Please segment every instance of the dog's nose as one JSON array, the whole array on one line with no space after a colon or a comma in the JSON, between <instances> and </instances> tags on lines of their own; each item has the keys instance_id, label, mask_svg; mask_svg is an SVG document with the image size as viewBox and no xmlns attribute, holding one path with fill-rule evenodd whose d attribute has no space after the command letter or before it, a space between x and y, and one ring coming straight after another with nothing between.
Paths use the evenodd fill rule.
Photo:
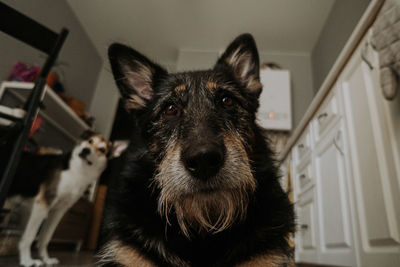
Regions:
<instances>
[{"instance_id":1,"label":"dog's nose","mask_svg":"<svg viewBox=\"0 0 400 267\"><path fill-rule=\"evenodd\" d=\"M221 147L214 145L203 145L192 149L188 148L184 154L183 157L184 164L187 170L195 177L199 179L205 180L212 177L216 175L223 164L224 160L224 151Z\"/></svg>"},{"instance_id":2,"label":"dog's nose","mask_svg":"<svg viewBox=\"0 0 400 267\"><path fill-rule=\"evenodd\" d=\"M83 148L80 154L81 156L85 157L90 154L91 151L90 148Z\"/></svg>"}]
</instances>

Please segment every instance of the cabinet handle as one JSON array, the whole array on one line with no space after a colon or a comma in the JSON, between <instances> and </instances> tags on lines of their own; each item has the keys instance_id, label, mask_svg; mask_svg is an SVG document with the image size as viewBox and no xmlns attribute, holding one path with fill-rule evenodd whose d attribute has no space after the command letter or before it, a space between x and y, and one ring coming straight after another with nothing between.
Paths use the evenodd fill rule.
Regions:
<instances>
[{"instance_id":1,"label":"cabinet handle","mask_svg":"<svg viewBox=\"0 0 400 267\"><path fill-rule=\"evenodd\" d=\"M329 113L325 112L321 114L319 114L317 118L319 122L323 119L324 119L329 115L327 114Z\"/></svg>"},{"instance_id":2,"label":"cabinet handle","mask_svg":"<svg viewBox=\"0 0 400 267\"><path fill-rule=\"evenodd\" d=\"M299 144L298 147L299 149L303 149L304 148L304 144Z\"/></svg>"},{"instance_id":3,"label":"cabinet handle","mask_svg":"<svg viewBox=\"0 0 400 267\"><path fill-rule=\"evenodd\" d=\"M303 180L307 177L306 176L305 174L301 174L299 178L302 180Z\"/></svg>"},{"instance_id":4,"label":"cabinet handle","mask_svg":"<svg viewBox=\"0 0 400 267\"><path fill-rule=\"evenodd\" d=\"M300 226L301 230L308 230L308 225L307 224L303 224Z\"/></svg>"},{"instance_id":5,"label":"cabinet handle","mask_svg":"<svg viewBox=\"0 0 400 267\"><path fill-rule=\"evenodd\" d=\"M340 129L335 137L334 136L333 143L336 148L340 153L343 157L344 153L342 147L337 143L340 141L341 137L341 132Z\"/></svg>"},{"instance_id":6,"label":"cabinet handle","mask_svg":"<svg viewBox=\"0 0 400 267\"><path fill-rule=\"evenodd\" d=\"M365 55L365 51L368 47L368 42L364 45L366 46L362 49L361 50L361 56L362 60L366 63L370 70L373 70L374 68L372 64L367 58Z\"/></svg>"}]
</instances>

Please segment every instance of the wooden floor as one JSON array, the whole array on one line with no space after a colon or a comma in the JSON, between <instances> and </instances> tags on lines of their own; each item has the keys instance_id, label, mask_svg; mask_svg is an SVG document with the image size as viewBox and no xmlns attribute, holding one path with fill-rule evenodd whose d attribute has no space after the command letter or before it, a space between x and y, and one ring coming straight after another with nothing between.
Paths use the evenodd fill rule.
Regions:
<instances>
[{"instance_id":1,"label":"wooden floor","mask_svg":"<svg viewBox=\"0 0 400 267\"><path fill-rule=\"evenodd\" d=\"M68 251L62 252L58 251L52 252L50 251L49 253L51 257L55 257L59 259L60 263L57 267L89 267L96 266L96 260L94 256L93 252L84 252L86 251L78 252L74 252ZM19 267L18 260L18 256L0 257L0 267ZM320 265L297 264L296 267L323 267ZM327 267L329 266L324 266Z\"/></svg>"},{"instance_id":2,"label":"wooden floor","mask_svg":"<svg viewBox=\"0 0 400 267\"><path fill-rule=\"evenodd\" d=\"M96 259L95 258L93 252L84 252L86 251L78 252L73 252L69 251L67 252L63 252L57 251L53 252L49 251L50 257L55 257L59 259L60 263L57 267L59 266L64 267L62 266L69 267L81 266L88 267L95 266ZM10 256L4 257L0 257L0 266L9 267L18 267L19 265L17 256Z\"/></svg>"}]
</instances>

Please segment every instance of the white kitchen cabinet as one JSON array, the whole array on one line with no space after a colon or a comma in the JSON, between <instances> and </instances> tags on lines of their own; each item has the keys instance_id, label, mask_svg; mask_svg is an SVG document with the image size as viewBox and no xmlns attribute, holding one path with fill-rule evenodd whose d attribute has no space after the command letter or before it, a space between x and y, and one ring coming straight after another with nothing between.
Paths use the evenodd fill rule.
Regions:
<instances>
[{"instance_id":1,"label":"white kitchen cabinet","mask_svg":"<svg viewBox=\"0 0 400 267\"><path fill-rule=\"evenodd\" d=\"M385 100L381 94L375 53L370 49L364 51L366 58L375 66L372 70L361 58L363 43L355 53L343 72L340 80L346 115L346 128L348 133L351 152L351 157L353 189L352 195L356 204L356 217L359 241L360 265L365 266L400 266L400 168L398 138L398 129L400 125L400 96L392 102Z\"/></svg>"},{"instance_id":2,"label":"white kitchen cabinet","mask_svg":"<svg viewBox=\"0 0 400 267\"><path fill-rule=\"evenodd\" d=\"M326 134L319 141L316 145L313 158L315 167L315 180L318 203L317 204L318 209L317 213L319 225L319 249L318 262L331 265L352 266L356 266L356 257L350 211L348 188L348 169L345 156L347 152L344 132L343 121L339 120L336 124L326 130Z\"/></svg>"},{"instance_id":3,"label":"white kitchen cabinet","mask_svg":"<svg viewBox=\"0 0 400 267\"><path fill-rule=\"evenodd\" d=\"M296 235L296 262L340 266L400 266L400 94L393 102L384 99L380 90L377 54L369 47L365 48L368 41L366 36L358 46L330 89L296 140L291 146L290 152L292 176L295 195L295 207L298 218L298 231ZM372 65L372 70L361 56L361 52Z\"/></svg>"},{"instance_id":4,"label":"white kitchen cabinet","mask_svg":"<svg viewBox=\"0 0 400 267\"><path fill-rule=\"evenodd\" d=\"M347 266L356 266L356 253L354 239L348 188L349 171L346 154L348 154L346 138L344 130L344 124L338 103L338 97L333 90L321 105L320 110L309 124L303 136L294 147L293 153L297 155L298 160L293 161L293 176L295 189L295 206L298 219L298 232L296 236L296 261L308 263ZM305 143L310 151L303 157L298 157L298 146Z\"/></svg>"}]
</instances>

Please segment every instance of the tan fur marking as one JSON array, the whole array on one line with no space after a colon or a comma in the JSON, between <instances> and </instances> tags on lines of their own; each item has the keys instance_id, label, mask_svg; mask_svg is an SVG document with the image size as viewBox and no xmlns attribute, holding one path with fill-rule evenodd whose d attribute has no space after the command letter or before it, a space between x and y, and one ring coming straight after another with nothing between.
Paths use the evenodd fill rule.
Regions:
<instances>
[{"instance_id":1,"label":"tan fur marking","mask_svg":"<svg viewBox=\"0 0 400 267\"><path fill-rule=\"evenodd\" d=\"M45 184L41 184L38 195L36 197L36 201L37 201L47 208L48 208L50 203L48 203L45 196L46 194L46 186Z\"/></svg>"},{"instance_id":2,"label":"tan fur marking","mask_svg":"<svg viewBox=\"0 0 400 267\"><path fill-rule=\"evenodd\" d=\"M206 88L211 91L216 91L214 90L218 87L217 86L216 82L210 81L208 83L207 81Z\"/></svg>"},{"instance_id":3,"label":"tan fur marking","mask_svg":"<svg viewBox=\"0 0 400 267\"><path fill-rule=\"evenodd\" d=\"M262 266L269 267L294 267L295 265L293 259L282 253L270 253L272 254L267 254L259 256L257 256L243 263L236 265L236 267L258 267Z\"/></svg>"},{"instance_id":4,"label":"tan fur marking","mask_svg":"<svg viewBox=\"0 0 400 267\"><path fill-rule=\"evenodd\" d=\"M50 207L57 194L57 189L60 179L60 171L54 171L51 176L51 179L47 180L42 184L40 186L38 195L36 197L36 201L37 201L43 204L46 208Z\"/></svg>"},{"instance_id":5,"label":"tan fur marking","mask_svg":"<svg viewBox=\"0 0 400 267\"><path fill-rule=\"evenodd\" d=\"M111 147L110 144L110 142L105 139L101 134L100 134L93 136L87 141L92 140L93 143L92 144L88 143L94 148L96 154L99 156L107 155ZM105 149L105 153L100 152L99 150L100 148L104 148Z\"/></svg>"},{"instance_id":6,"label":"tan fur marking","mask_svg":"<svg viewBox=\"0 0 400 267\"><path fill-rule=\"evenodd\" d=\"M250 79L247 85L247 88L251 91L255 91L260 90L264 87L263 86L260 81L254 79Z\"/></svg>"},{"instance_id":7,"label":"tan fur marking","mask_svg":"<svg viewBox=\"0 0 400 267\"><path fill-rule=\"evenodd\" d=\"M124 245L118 241L111 241L102 251L100 255L100 265L106 263L115 262L125 267L156 267L156 265L154 264L144 256L140 254L137 250L131 247Z\"/></svg>"},{"instance_id":8,"label":"tan fur marking","mask_svg":"<svg viewBox=\"0 0 400 267\"><path fill-rule=\"evenodd\" d=\"M135 94L131 94L128 99L125 100L125 108L129 110L130 109L139 109L146 106L146 102L139 96Z\"/></svg>"},{"instance_id":9,"label":"tan fur marking","mask_svg":"<svg viewBox=\"0 0 400 267\"><path fill-rule=\"evenodd\" d=\"M182 85L177 85L179 86L175 87L174 91L175 89L175 92L180 93L185 91L186 89L186 85L184 84L180 84Z\"/></svg>"}]
</instances>

